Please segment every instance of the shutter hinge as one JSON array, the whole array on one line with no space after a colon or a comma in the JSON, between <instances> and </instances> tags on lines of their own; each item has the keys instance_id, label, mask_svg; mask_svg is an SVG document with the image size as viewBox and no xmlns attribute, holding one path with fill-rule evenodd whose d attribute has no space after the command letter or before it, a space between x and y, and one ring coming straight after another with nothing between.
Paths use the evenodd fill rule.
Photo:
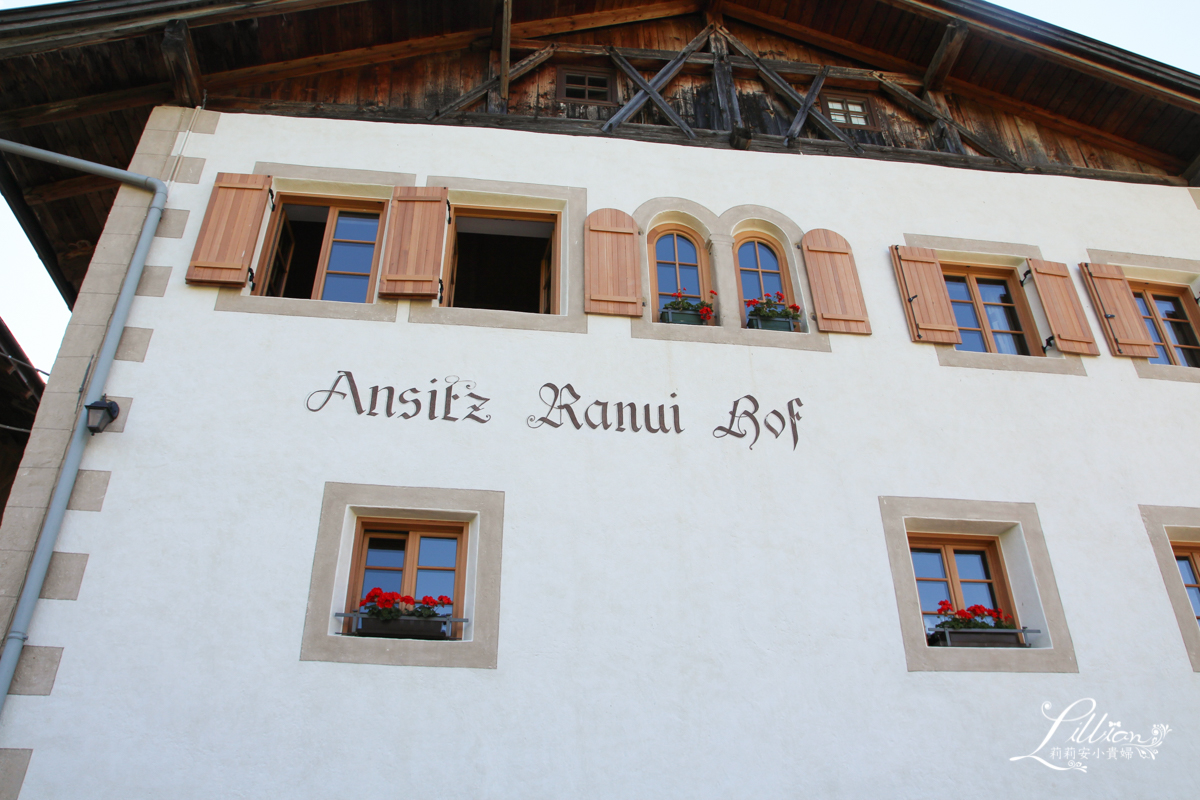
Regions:
<instances>
[{"instance_id":1,"label":"shutter hinge","mask_svg":"<svg viewBox=\"0 0 1200 800\"><path fill-rule=\"evenodd\" d=\"M451 205L448 199L446 200L447 210L447 224L450 224L452 221L452 212Z\"/></svg>"},{"instance_id":2,"label":"shutter hinge","mask_svg":"<svg viewBox=\"0 0 1200 800\"><path fill-rule=\"evenodd\" d=\"M256 288L255 277L255 272L251 267L248 271L249 284L252 291Z\"/></svg>"},{"instance_id":3,"label":"shutter hinge","mask_svg":"<svg viewBox=\"0 0 1200 800\"><path fill-rule=\"evenodd\" d=\"M1022 277L1020 281L1020 285L1024 286L1026 282L1032 275L1032 269L1027 269Z\"/></svg>"},{"instance_id":4,"label":"shutter hinge","mask_svg":"<svg viewBox=\"0 0 1200 800\"><path fill-rule=\"evenodd\" d=\"M443 284L443 280L439 278L438 283L438 295L437 299L439 306L442 304L443 296L443 290L444 286Z\"/></svg>"},{"instance_id":5,"label":"shutter hinge","mask_svg":"<svg viewBox=\"0 0 1200 800\"><path fill-rule=\"evenodd\" d=\"M1054 347L1057 349L1056 339L1053 334L1046 339L1044 345L1044 349L1049 349L1050 347Z\"/></svg>"},{"instance_id":6,"label":"shutter hinge","mask_svg":"<svg viewBox=\"0 0 1200 800\"><path fill-rule=\"evenodd\" d=\"M275 195L272 187L268 187L268 193L269 201L271 210L274 211L276 207L275 200Z\"/></svg>"},{"instance_id":7,"label":"shutter hinge","mask_svg":"<svg viewBox=\"0 0 1200 800\"><path fill-rule=\"evenodd\" d=\"M1111 313L1105 313L1105 318L1108 319L1112 319L1116 318L1116 315Z\"/></svg>"}]
</instances>

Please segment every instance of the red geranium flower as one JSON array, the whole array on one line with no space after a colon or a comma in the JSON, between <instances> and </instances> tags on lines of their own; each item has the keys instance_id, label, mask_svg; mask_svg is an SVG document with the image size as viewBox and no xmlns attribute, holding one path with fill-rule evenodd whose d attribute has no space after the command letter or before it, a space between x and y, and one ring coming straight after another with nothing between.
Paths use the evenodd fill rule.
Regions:
<instances>
[{"instance_id":1,"label":"red geranium flower","mask_svg":"<svg viewBox=\"0 0 1200 800\"><path fill-rule=\"evenodd\" d=\"M437 599L439 605L451 605L453 601L450 597L444 595L440 595Z\"/></svg>"},{"instance_id":2,"label":"red geranium flower","mask_svg":"<svg viewBox=\"0 0 1200 800\"><path fill-rule=\"evenodd\" d=\"M962 619L971 619L974 615L966 609L961 609L955 612L955 616Z\"/></svg>"},{"instance_id":3,"label":"red geranium flower","mask_svg":"<svg viewBox=\"0 0 1200 800\"><path fill-rule=\"evenodd\" d=\"M745 301L747 306L751 306L752 307L757 305L760 301L756 299L752 299Z\"/></svg>"},{"instance_id":4,"label":"red geranium flower","mask_svg":"<svg viewBox=\"0 0 1200 800\"><path fill-rule=\"evenodd\" d=\"M415 605L415 599L411 596L402 596L398 598L399 602L400 602L406 605Z\"/></svg>"},{"instance_id":5,"label":"red geranium flower","mask_svg":"<svg viewBox=\"0 0 1200 800\"><path fill-rule=\"evenodd\" d=\"M425 606L433 606L437 605L437 601L431 596L427 595L422 597L421 604Z\"/></svg>"},{"instance_id":6,"label":"red geranium flower","mask_svg":"<svg viewBox=\"0 0 1200 800\"><path fill-rule=\"evenodd\" d=\"M782 301L786 298L782 292L776 292L775 297L778 301Z\"/></svg>"},{"instance_id":7,"label":"red geranium flower","mask_svg":"<svg viewBox=\"0 0 1200 800\"><path fill-rule=\"evenodd\" d=\"M714 296L717 296L718 293L714 290L710 290L710 292L709 293Z\"/></svg>"},{"instance_id":8,"label":"red geranium flower","mask_svg":"<svg viewBox=\"0 0 1200 800\"><path fill-rule=\"evenodd\" d=\"M375 602L378 607L384 609L389 609L394 606L395 602L390 596L380 596Z\"/></svg>"},{"instance_id":9,"label":"red geranium flower","mask_svg":"<svg viewBox=\"0 0 1200 800\"><path fill-rule=\"evenodd\" d=\"M800 308L797 304L793 304L789 306L790 307L788 308L794 312L800 312Z\"/></svg>"},{"instance_id":10,"label":"red geranium flower","mask_svg":"<svg viewBox=\"0 0 1200 800\"><path fill-rule=\"evenodd\" d=\"M938 609L937 609L939 613L948 613L954 609L951 602L947 600L944 600L939 603Z\"/></svg>"}]
</instances>

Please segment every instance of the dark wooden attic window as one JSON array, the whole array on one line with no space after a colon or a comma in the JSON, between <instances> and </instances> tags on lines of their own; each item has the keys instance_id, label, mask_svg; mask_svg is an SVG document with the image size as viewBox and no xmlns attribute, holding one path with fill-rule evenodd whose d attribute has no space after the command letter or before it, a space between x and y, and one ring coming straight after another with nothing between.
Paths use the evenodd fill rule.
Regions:
<instances>
[{"instance_id":1,"label":"dark wooden attic window","mask_svg":"<svg viewBox=\"0 0 1200 800\"><path fill-rule=\"evenodd\" d=\"M603 69L567 66L560 66L557 71L556 92L557 100L561 102L600 105L616 105L615 84L615 76L613 72Z\"/></svg>"},{"instance_id":2,"label":"dark wooden attic window","mask_svg":"<svg viewBox=\"0 0 1200 800\"><path fill-rule=\"evenodd\" d=\"M822 93L821 100L826 116L839 127L867 130L880 130L870 97L865 95L842 93Z\"/></svg>"}]
</instances>

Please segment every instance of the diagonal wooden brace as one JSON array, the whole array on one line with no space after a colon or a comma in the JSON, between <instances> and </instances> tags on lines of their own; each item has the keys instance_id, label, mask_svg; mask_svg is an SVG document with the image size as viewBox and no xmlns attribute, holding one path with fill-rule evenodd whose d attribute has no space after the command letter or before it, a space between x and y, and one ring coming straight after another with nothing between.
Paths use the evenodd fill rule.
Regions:
<instances>
[{"instance_id":1,"label":"diagonal wooden brace","mask_svg":"<svg viewBox=\"0 0 1200 800\"><path fill-rule=\"evenodd\" d=\"M817 74L804 98L803 102L785 136L785 146L800 136L800 134L814 103L818 97L824 81L829 71L829 65L824 65Z\"/></svg>"},{"instance_id":2,"label":"diagonal wooden brace","mask_svg":"<svg viewBox=\"0 0 1200 800\"><path fill-rule=\"evenodd\" d=\"M703 45L714 28L710 23L678 54L659 71L648 83L655 90L661 92L670 81L676 76L686 63L689 57ZM640 90L600 128L605 132L610 132L636 114L650 97L646 90Z\"/></svg>"},{"instance_id":3,"label":"diagonal wooden brace","mask_svg":"<svg viewBox=\"0 0 1200 800\"><path fill-rule=\"evenodd\" d=\"M678 127L691 139L695 139L696 135L687 123L666 101L657 90L648 83L645 79L615 48L610 46L607 50L614 63L638 86L641 91L646 93L652 102Z\"/></svg>"},{"instance_id":4,"label":"diagonal wooden brace","mask_svg":"<svg viewBox=\"0 0 1200 800\"><path fill-rule=\"evenodd\" d=\"M750 59L765 82L790 102L797 111L804 107L805 99L786 81L767 65L746 45L726 30L722 29L722 33L733 47ZM856 154L865 154L861 146L810 104L808 115L817 126L827 134L849 146Z\"/></svg>"},{"instance_id":5,"label":"diagonal wooden brace","mask_svg":"<svg viewBox=\"0 0 1200 800\"><path fill-rule=\"evenodd\" d=\"M490 90L497 88L501 85L501 77L496 77L469 91L447 105L433 112L427 119L436 120L445 115L464 108L484 98ZM513 66L509 73L509 82L514 81L549 59L555 53L555 45L549 45L527 57Z\"/></svg>"}]
</instances>

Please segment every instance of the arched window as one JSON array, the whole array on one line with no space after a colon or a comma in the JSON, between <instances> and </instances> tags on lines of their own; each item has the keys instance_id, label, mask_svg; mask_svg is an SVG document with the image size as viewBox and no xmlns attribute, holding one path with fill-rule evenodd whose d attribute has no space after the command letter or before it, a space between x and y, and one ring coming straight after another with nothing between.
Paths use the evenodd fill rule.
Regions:
<instances>
[{"instance_id":1,"label":"arched window","mask_svg":"<svg viewBox=\"0 0 1200 800\"><path fill-rule=\"evenodd\" d=\"M682 293L682 299L692 303L711 302L708 270L705 250L697 245L698 237L694 231L677 225L664 225L653 230L651 237L651 282L655 299L654 314L656 319L665 305L675 299L675 293Z\"/></svg>"},{"instance_id":2,"label":"arched window","mask_svg":"<svg viewBox=\"0 0 1200 800\"><path fill-rule=\"evenodd\" d=\"M748 312L746 301L761 299L768 295L775 298L779 292L784 295L783 304L788 305L794 303L794 297L787 274L786 262L778 256L777 245L760 236L752 235L738 240L735 246L739 276L739 299L744 322Z\"/></svg>"}]
</instances>

